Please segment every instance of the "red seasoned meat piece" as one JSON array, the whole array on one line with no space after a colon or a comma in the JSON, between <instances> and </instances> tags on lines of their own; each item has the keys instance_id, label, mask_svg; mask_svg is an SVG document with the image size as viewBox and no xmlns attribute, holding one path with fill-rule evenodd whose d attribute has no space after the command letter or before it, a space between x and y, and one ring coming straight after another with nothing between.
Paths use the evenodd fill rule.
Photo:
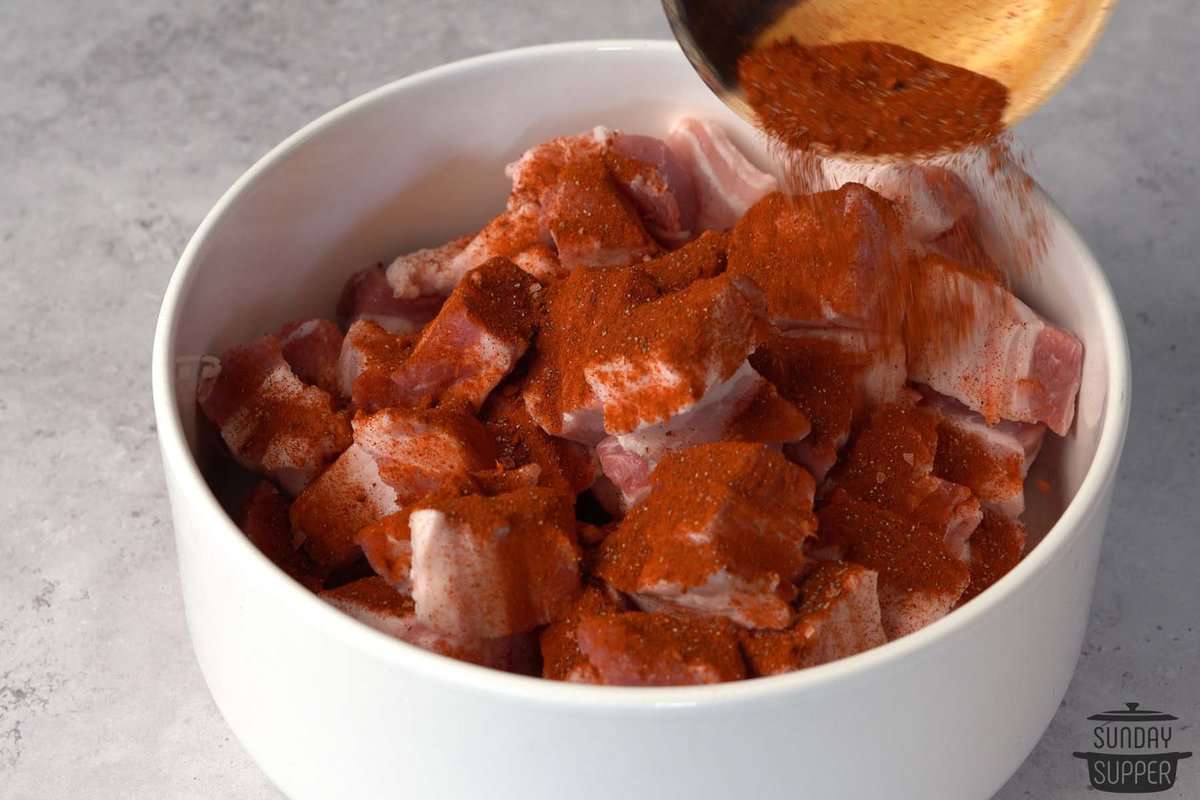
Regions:
<instances>
[{"instance_id":1,"label":"red seasoned meat piece","mask_svg":"<svg viewBox=\"0 0 1200 800\"><path fill-rule=\"evenodd\" d=\"M362 550L375 573L390 584L397 591L409 596L412 591L412 547L409 520L413 507L409 507L383 517L361 528L355 536L355 540Z\"/></svg>"},{"instance_id":2,"label":"red seasoned meat piece","mask_svg":"<svg viewBox=\"0 0 1200 800\"><path fill-rule=\"evenodd\" d=\"M464 640L436 631L418 620L412 598L396 591L381 578L368 576L335 589L321 592L321 598L338 609L373 628L408 643L439 654L493 668L524 673L531 672L536 664L535 640L527 636L474 640Z\"/></svg>"},{"instance_id":3,"label":"red seasoned meat piece","mask_svg":"<svg viewBox=\"0 0 1200 800\"><path fill-rule=\"evenodd\" d=\"M690 172L696 193L698 208L696 226L699 230L732 228L748 209L766 195L778 189L778 182L774 177L759 170L742 154L717 124L686 117L677 123L666 139L667 144L684 167Z\"/></svg>"},{"instance_id":4,"label":"red seasoned meat piece","mask_svg":"<svg viewBox=\"0 0 1200 800\"><path fill-rule=\"evenodd\" d=\"M250 541L273 563L295 580L313 592L321 587L324 574L300 551L291 530L288 513L290 504L273 483L264 480L257 484L246 503L239 518L239 527Z\"/></svg>"},{"instance_id":5,"label":"red seasoned meat piece","mask_svg":"<svg viewBox=\"0 0 1200 800\"><path fill-rule=\"evenodd\" d=\"M615 133L605 154L606 163L613 178L637 208L648 230L658 242L668 247L677 247L689 241L697 233L696 222L698 207L696 192L691 173L663 140L651 136Z\"/></svg>"},{"instance_id":6,"label":"red seasoned meat piece","mask_svg":"<svg viewBox=\"0 0 1200 800\"><path fill-rule=\"evenodd\" d=\"M593 616L616 614L628 610L610 589L589 583L563 616L546 627L539 636L543 667L543 677L559 680L569 680L576 669L586 665L586 659L579 650L576 635L577 626L582 619Z\"/></svg>"},{"instance_id":7,"label":"red seasoned meat piece","mask_svg":"<svg viewBox=\"0 0 1200 800\"><path fill-rule=\"evenodd\" d=\"M470 473L492 468L496 454L494 444L482 424L465 414L441 410L416 411L390 407L371 415L358 414L353 422L354 442L341 457L300 495L291 508L292 526L303 537L305 550L319 564L333 568L345 566L361 555L354 537L361 528L429 494L446 491L473 491L475 486Z\"/></svg>"},{"instance_id":8,"label":"red seasoned meat piece","mask_svg":"<svg viewBox=\"0 0 1200 800\"><path fill-rule=\"evenodd\" d=\"M653 474L651 492L601 544L595 575L632 598L644 611L681 610L729 618L748 627L786 627L792 618L788 603L804 564L804 541L815 532L815 521L811 511L814 486L809 474L766 445L727 442L698 446L665 455Z\"/></svg>"},{"instance_id":9,"label":"red seasoned meat piece","mask_svg":"<svg viewBox=\"0 0 1200 800\"><path fill-rule=\"evenodd\" d=\"M643 265L643 269L648 273L660 291L666 293L678 291L686 288L698 279L715 277L725 271L730 234L726 231L710 231L703 233L696 239Z\"/></svg>"},{"instance_id":10,"label":"red seasoned meat piece","mask_svg":"<svg viewBox=\"0 0 1200 800\"><path fill-rule=\"evenodd\" d=\"M1083 345L1074 335L1047 322L988 275L937 256L928 256L915 265L914 311L921 316L906 327L909 378L956 399L994 423L1001 419L1031 423L1044 423L1054 432L1065 436L1073 420L1076 396L1081 382Z\"/></svg>"},{"instance_id":11,"label":"red seasoned meat piece","mask_svg":"<svg viewBox=\"0 0 1200 800\"><path fill-rule=\"evenodd\" d=\"M622 614L587 616L574 627L580 659L563 677L566 681L607 685L642 686L662 686L708 684L743 679L746 675L745 665L739 650L735 625L726 620L718 618L702 618L631 612Z\"/></svg>"},{"instance_id":12,"label":"red seasoned meat piece","mask_svg":"<svg viewBox=\"0 0 1200 800\"><path fill-rule=\"evenodd\" d=\"M1021 523L990 509L985 509L982 523L970 540L971 556L969 564L970 581L960 600L961 605L989 587L1016 566L1024 555L1026 547L1026 529Z\"/></svg>"},{"instance_id":13,"label":"red seasoned meat piece","mask_svg":"<svg viewBox=\"0 0 1200 800\"><path fill-rule=\"evenodd\" d=\"M282 346L278 336L268 335L222 354L219 372L203 376L197 391L198 403L206 416L218 429L234 458L246 468L272 478L291 494L297 494L350 444L350 426L345 415L337 411L329 393L300 380L284 358Z\"/></svg>"},{"instance_id":14,"label":"red seasoned meat piece","mask_svg":"<svg viewBox=\"0 0 1200 800\"><path fill-rule=\"evenodd\" d=\"M795 197L774 193L757 202L735 226L729 253L728 273L750 277L764 292L771 321L779 329L832 326L893 330L900 312L891 305L906 262L900 218L891 202L860 184L849 184L837 190Z\"/></svg>"},{"instance_id":15,"label":"red seasoned meat piece","mask_svg":"<svg viewBox=\"0 0 1200 800\"><path fill-rule=\"evenodd\" d=\"M753 673L760 675L773 675L818 665L859 653L885 643L887 639L882 626L876 572L856 564L837 562L825 562L816 565L800 587L803 600L797 609L797 618L791 627L783 631L763 630L747 631L742 634L743 651Z\"/></svg>"},{"instance_id":16,"label":"red seasoned meat piece","mask_svg":"<svg viewBox=\"0 0 1200 800\"><path fill-rule=\"evenodd\" d=\"M528 466L536 466L539 471L537 484L575 496L591 486L596 476L595 460L587 448L577 443L549 435L529 416L519 385L508 383L494 391L481 411L480 417L497 442L498 462L505 470L515 470Z\"/></svg>"},{"instance_id":17,"label":"red seasoned meat piece","mask_svg":"<svg viewBox=\"0 0 1200 800\"><path fill-rule=\"evenodd\" d=\"M407 297L398 296L390 283L386 269L381 264L363 270L351 276L344 287L338 305L338 315L348 326L359 320L367 320L375 323L392 333L406 334L418 331L435 316L444 299L445 294L436 294Z\"/></svg>"},{"instance_id":18,"label":"red seasoned meat piece","mask_svg":"<svg viewBox=\"0 0 1200 800\"><path fill-rule=\"evenodd\" d=\"M916 242L927 242L944 234L960 222L973 220L978 215L978 204L968 185L954 172L944 167L926 164L906 163L879 164L831 159L822 159L821 166L829 188L835 189L852 182L862 184L896 204L901 212L910 238Z\"/></svg>"},{"instance_id":19,"label":"red seasoned meat piece","mask_svg":"<svg viewBox=\"0 0 1200 800\"><path fill-rule=\"evenodd\" d=\"M536 341L523 394L528 413L546 432L593 446L605 435L600 405L579 367L580 359L597 350L608 337L620 331L633 308L659 296L654 283L646 273L636 267L577 270L547 290L547 308Z\"/></svg>"},{"instance_id":20,"label":"red seasoned meat piece","mask_svg":"<svg viewBox=\"0 0 1200 800\"><path fill-rule=\"evenodd\" d=\"M291 323L283 327L278 334L281 341L283 356L296 375L304 382L319 387L334 397L338 396L339 358L344 337L335 322L322 319L310 319L304 321Z\"/></svg>"},{"instance_id":21,"label":"red seasoned meat piece","mask_svg":"<svg viewBox=\"0 0 1200 800\"><path fill-rule=\"evenodd\" d=\"M526 632L561 617L580 592L579 553L575 542L573 498L546 488L528 488L495 497L471 496L425 500L413 507L409 518L412 552L412 591L418 619L439 631L465 638L493 638Z\"/></svg>"},{"instance_id":22,"label":"red seasoned meat piece","mask_svg":"<svg viewBox=\"0 0 1200 800\"><path fill-rule=\"evenodd\" d=\"M400 256L388 265L385 274L395 300L412 302L425 298L445 298L458 283L465 272L461 264L461 257L474 237L464 236L437 247L422 249Z\"/></svg>"},{"instance_id":23,"label":"red seasoned meat piece","mask_svg":"<svg viewBox=\"0 0 1200 800\"><path fill-rule=\"evenodd\" d=\"M544 204L546 193L562 182L562 174L567 165L575 161L603 157L611 144L614 133L608 129L600 126L577 135L558 137L536 145L523 153L519 159L507 165L504 172L512 181L512 189L506 205L510 211L530 207L539 208Z\"/></svg>"},{"instance_id":24,"label":"red seasoned meat piece","mask_svg":"<svg viewBox=\"0 0 1200 800\"><path fill-rule=\"evenodd\" d=\"M436 318L423 331L408 359L392 373L393 391L388 405L462 404L477 410L491 391L513 368L524 353L533 334L541 285L506 259L497 258L470 272L449 297Z\"/></svg>"},{"instance_id":25,"label":"red seasoned meat piece","mask_svg":"<svg viewBox=\"0 0 1200 800\"><path fill-rule=\"evenodd\" d=\"M818 512L820 543L822 547L842 553L845 559L862 565L878 573L878 590L882 625L889 641L917 630L941 618L955 606L969 583L969 569L962 559L948 551L942 532L917 520L853 498L840 491L835 493L832 501Z\"/></svg>"},{"instance_id":26,"label":"red seasoned meat piece","mask_svg":"<svg viewBox=\"0 0 1200 800\"><path fill-rule=\"evenodd\" d=\"M938 417L938 433L934 472L937 476L969 488L985 508L990 508L1012 519L1019 517L1024 510L1024 481L1029 469L1040 450L1046 430L1044 425L1002 421L990 426L981 416L952 399L927 389L925 405Z\"/></svg>"},{"instance_id":27,"label":"red seasoned meat piece","mask_svg":"<svg viewBox=\"0 0 1200 800\"><path fill-rule=\"evenodd\" d=\"M400 369L412 352L416 337L412 335L400 335L391 333L379 325L368 320L358 320L352 324L344 338L338 364L338 379L339 393L343 398L350 399L355 407L368 409L386 406L394 396L393 373Z\"/></svg>"},{"instance_id":28,"label":"red seasoned meat piece","mask_svg":"<svg viewBox=\"0 0 1200 800\"><path fill-rule=\"evenodd\" d=\"M448 275L454 278L454 287L469 272L494 258L507 258L538 281L546 282L564 275L564 269L551 245L550 238L543 232L538 207L529 206L507 211L497 216L474 237L463 251L452 262Z\"/></svg>"},{"instance_id":29,"label":"red seasoned meat piece","mask_svg":"<svg viewBox=\"0 0 1200 800\"><path fill-rule=\"evenodd\" d=\"M832 481L840 489L859 499L913 519L942 533L948 552L965 560L967 540L978 525L982 515L979 504L968 488L934 476L933 467L938 444L938 419L925 409L890 403L875 409L859 432L842 462L832 475Z\"/></svg>"}]
</instances>

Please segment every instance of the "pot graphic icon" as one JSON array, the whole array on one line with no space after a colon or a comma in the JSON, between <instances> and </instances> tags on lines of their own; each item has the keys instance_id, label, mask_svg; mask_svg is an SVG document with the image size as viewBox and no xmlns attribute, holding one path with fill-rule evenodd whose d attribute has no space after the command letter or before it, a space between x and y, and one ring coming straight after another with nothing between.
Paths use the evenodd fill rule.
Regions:
<instances>
[{"instance_id":1,"label":"pot graphic icon","mask_svg":"<svg viewBox=\"0 0 1200 800\"><path fill-rule=\"evenodd\" d=\"M1169 750L1174 733L1172 723L1178 719L1174 715L1139 708L1140 703L1128 702L1125 709L1101 712L1087 718L1097 724L1092 730L1093 751L1073 753L1076 758L1086 760L1091 787L1099 791L1114 793L1153 793L1166 791L1172 788L1176 780L1179 761L1189 758L1193 753Z\"/></svg>"}]
</instances>

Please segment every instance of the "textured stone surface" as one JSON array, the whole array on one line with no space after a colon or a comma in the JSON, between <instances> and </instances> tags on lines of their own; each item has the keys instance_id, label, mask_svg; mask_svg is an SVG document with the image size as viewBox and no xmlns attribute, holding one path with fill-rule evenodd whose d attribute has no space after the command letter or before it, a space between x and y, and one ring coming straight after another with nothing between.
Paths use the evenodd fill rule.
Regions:
<instances>
[{"instance_id":1,"label":"textured stone surface","mask_svg":"<svg viewBox=\"0 0 1200 800\"><path fill-rule=\"evenodd\" d=\"M469 55L536 42L611 36L666 36L656 0L494 3L459 0L208 2L133 0L122 3L0 3L0 511L0 798L275 798L279 796L231 737L206 692L186 638L151 412L148 363L154 315L174 261L207 207L253 160L302 124L346 99L406 73ZM1089 797L1080 763L1069 754L1086 746L1085 715L1130 699L1180 716L1182 744L1200 751L1200 522L1200 313L1197 144L1200 8L1193 0L1124 2L1090 63L1050 105L1023 127L1042 182L1071 216L1108 270L1127 318L1135 367L1135 409L1084 654L1064 705L1040 746L997 797ZM1181 784L1166 797L1200 797L1199 757L1183 762Z\"/></svg>"}]
</instances>

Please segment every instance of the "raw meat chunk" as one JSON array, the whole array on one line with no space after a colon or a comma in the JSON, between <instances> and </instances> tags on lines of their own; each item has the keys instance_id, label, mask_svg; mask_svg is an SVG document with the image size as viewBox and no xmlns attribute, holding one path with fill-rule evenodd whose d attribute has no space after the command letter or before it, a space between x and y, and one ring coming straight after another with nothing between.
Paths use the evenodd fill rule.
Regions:
<instances>
[{"instance_id":1,"label":"raw meat chunk","mask_svg":"<svg viewBox=\"0 0 1200 800\"><path fill-rule=\"evenodd\" d=\"M969 187L956 173L944 167L926 164L906 163L882 164L824 159L822 165L829 187L835 189L852 182L862 184L896 204L901 211L910 236L916 242L927 242L944 234L961 221L970 221L978 214L978 204Z\"/></svg>"},{"instance_id":2,"label":"raw meat chunk","mask_svg":"<svg viewBox=\"0 0 1200 800\"><path fill-rule=\"evenodd\" d=\"M465 271L462 267L460 257L474 237L464 236L437 247L421 249L397 258L387 267L385 274L394 299L398 301L413 301L430 297L443 298L449 294L461 279Z\"/></svg>"},{"instance_id":3,"label":"raw meat chunk","mask_svg":"<svg viewBox=\"0 0 1200 800\"><path fill-rule=\"evenodd\" d=\"M862 565L878 573L878 589L882 626L889 640L898 638L926 626L948 613L961 597L969 582L968 566L948 550L942 532L913 519L852 498L841 490L818 513L821 546L841 553L845 559Z\"/></svg>"},{"instance_id":4,"label":"raw meat chunk","mask_svg":"<svg viewBox=\"0 0 1200 800\"><path fill-rule=\"evenodd\" d=\"M263 480L257 484L246 503L241 514L239 526L248 539L273 563L295 580L311 590L317 590L321 585L323 576L313 563L299 550L291 531L288 513L289 503L272 482Z\"/></svg>"},{"instance_id":5,"label":"raw meat chunk","mask_svg":"<svg viewBox=\"0 0 1200 800\"><path fill-rule=\"evenodd\" d=\"M938 422L936 417L924 409L891 403L874 410L849 449L843 462L833 473L832 480L838 488L859 499L908 517L942 533L948 552L966 560L968 538L978 525L982 515L979 504L968 488L932 475L938 443Z\"/></svg>"},{"instance_id":6,"label":"raw meat chunk","mask_svg":"<svg viewBox=\"0 0 1200 800\"><path fill-rule=\"evenodd\" d=\"M337 411L329 394L321 389L302 382L284 359L282 346L278 336L266 335L245 346L232 349L221 357L219 373L205 376L197 390L198 403L205 415L216 426L234 458L246 468L275 479L289 494L297 494L350 444L350 427L345 415Z\"/></svg>"},{"instance_id":7,"label":"raw meat chunk","mask_svg":"<svg viewBox=\"0 0 1200 800\"><path fill-rule=\"evenodd\" d=\"M890 302L905 262L899 216L890 202L860 184L848 184L838 190L797 197L771 193L752 207L734 228L728 262L728 273L749 277L764 291L771 321L779 330L833 325L889 331L899 322L889 317L898 313Z\"/></svg>"},{"instance_id":8,"label":"raw meat chunk","mask_svg":"<svg viewBox=\"0 0 1200 800\"><path fill-rule=\"evenodd\" d=\"M412 510L411 506L372 522L360 529L354 538L362 550L375 574L385 580L398 592L409 596L412 591L412 548L409 521Z\"/></svg>"},{"instance_id":9,"label":"raw meat chunk","mask_svg":"<svg viewBox=\"0 0 1200 800\"><path fill-rule=\"evenodd\" d=\"M303 537L305 550L319 564L333 568L348 565L361 555L354 537L361 528L429 494L444 491L473 491L475 486L470 473L492 468L497 452L483 424L464 414L439 410L415 411L391 407L370 415L359 414L353 422L354 442L341 457L298 497L291 510L292 528Z\"/></svg>"},{"instance_id":10,"label":"raw meat chunk","mask_svg":"<svg viewBox=\"0 0 1200 800\"><path fill-rule=\"evenodd\" d=\"M338 397L338 364L344 336L334 322L322 319L310 319L285 325L279 333L284 358L297 376L304 382L322 389L334 397Z\"/></svg>"},{"instance_id":11,"label":"raw meat chunk","mask_svg":"<svg viewBox=\"0 0 1200 800\"><path fill-rule=\"evenodd\" d=\"M726 620L718 618L699 618L632 612L620 614L591 616L582 619L576 626L575 635L581 659L562 679L573 682L633 686L661 686L707 684L746 678L745 666L739 650L735 625Z\"/></svg>"},{"instance_id":12,"label":"raw meat chunk","mask_svg":"<svg viewBox=\"0 0 1200 800\"><path fill-rule=\"evenodd\" d=\"M647 229L658 242L668 247L676 247L690 240L696 232L698 204L692 175L663 140L643 135L616 133L605 155L605 160L611 175L638 209Z\"/></svg>"},{"instance_id":13,"label":"raw meat chunk","mask_svg":"<svg viewBox=\"0 0 1200 800\"><path fill-rule=\"evenodd\" d=\"M519 385L508 383L494 391L481 411L481 418L496 441L498 452L498 462L505 470L514 470L534 464L539 470L538 484L575 496L591 486L597 473L594 460L588 449L577 443L550 436L529 416Z\"/></svg>"},{"instance_id":14,"label":"raw meat chunk","mask_svg":"<svg viewBox=\"0 0 1200 800\"><path fill-rule=\"evenodd\" d=\"M512 189L506 205L510 211L532 206L538 208L544 204L546 193L562 182L562 174L567 165L575 161L602 158L608 149L614 135L611 130L600 126L577 135L558 137L536 145L523 153L519 159L507 165L504 172L512 181Z\"/></svg>"},{"instance_id":15,"label":"raw meat chunk","mask_svg":"<svg viewBox=\"0 0 1200 800\"><path fill-rule=\"evenodd\" d=\"M438 632L418 620L412 598L398 592L379 577L367 577L319 594L322 599L368 626L408 643L439 654L493 668L528 673L537 661L533 651L534 643L529 637L505 637L497 639L466 641Z\"/></svg>"},{"instance_id":16,"label":"raw meat chunk","mask_svg":"<svg viewBox=\"0 0 1200 800\"><path fill-rule=\"evenodd\" d=\"M563 275L564 269L542 228L538 206L529 206L506 211L495 218L477 234L450 265L448 275L453 278L455 287L467 273L495 258L507 258L539 281L546 282Z\"/></svg>"},{"instance_id":17,"label":"raw meat chunk","mask_svg":"<svg viewBox=\"0 0 1200 800\"><path fill-rule=\"evenodd\" d=\"M983 417L950 398L927 390L926 405L938 418L938 433L934 472L937 476L969 488L985 508L990 508L1012 519L1019 517L1024 510L1024 480L1041 447L1046 429L1044 425L1002 421L989 426Z\"/></svg>"},{"instance_id":18,"label":"raw meat chunk","mask_svg":"<svg viewBox=\"0 0 1200 800\"><path fill-rule=\"evenodd\" d=\"M406 334L418 331L435 316L444 299L444 294L421 296L411 298L397 297L388 279L386 269L380 264L355 273L346 283L338 304L338 316L348 325L359 320L368 320L395 334Z\"/></svg>"},{"instance_id":19,"label":"raw meat chunk","mask_svg":"<svg viewBox=\"0 0 1200 800\"><path fill-rule=\"evenodd\" d=\"M569 680L578 668L592 673L578 647L575 630L582 619L593 616L616 614L627 610L613 591L594 584L588 584L563 617L547 626L540 634L540 644L543 667L543 677L559 680Z\"/></svg>"},{"instance_id":20,"label":"raw meat chunk","mask_svg":"<svg viewBox=\"0 0 1200 800\"><path fill-rule=\"evenodd\" d=\"M779 189L777 180L757 168L747 160L717 124L686 117L678 122L666 139L667 144L691 175L697 196L698 210L696 225L699 230L732 228L746 211L764 196Z\"/></svg>"},{"instance_id":21,"label":"raw meat chunk","mask_svg":"<svg viewBox=\"0 0 1200 800\"><path fill-rule=\"evenodd\" d=\"M698 238L643 265L643 269L649 274L660 291L666 293L678 291L686 288L698 279L715 277L725 270L730 236L727 231L706 231Z\"/></svg>"},{"instance_id":22,"label":"raw meat chunk","mask_svg":"<svg viewBox=\"0 0 1200 800\"><path fill-rule=\"evenodd\" d=\"M693 447L666 455L653 473L651 493L601 545L595 575L632 598L644 611L683 610L706 615L725 616L747 627L786 627L792 618L788 603L804 564L804 542L816 529L812 513L813 481L807 473L764 444L718 443Z\"/></svg>"},{"instance_id":23,"label":"raw meat chunk","mask_svg":"<svg viewBox=\"0 0 1200 800\"><path fill-rule=\"evenodd\" d=\"M978 529L971 538L970 581L960 600L960 604L966 602L986 589L1006 574L1019 563L1025 552L1026 542L1026 531L1021 523L990 509L985 509L983 519Z\"/></svg>"},{"instance_id":24,"label":"raw meat chunk","mask_svg":"<svg viewBox=\"0 0 1200 800\"><path fill-rule=\"evenodd\" d=\"M416 337L412 335L400 335L391 333L376 323L366 320L358 320L351 325L343 341L338 364L338 383L340 396L351 400L355 407L368 410L386 406L391 402L395 393L392 375L401 368L412 352Z\"/></svg>"},{"instance_id":25,"label":"raw meat chunk","mask_svg":"<svg viewBox=\"0 0 1200 800\"><path fill-rule=\"evenodd\" d=\"M922 317L908 326L907 343L909 377L958 400L984 416L991 423L1001 419L1031 423L1044 423L1055 433L1065 436L1071 425L1082 372L1083 344L1072 334L1048 323L989 276L937 256L927 256L916 265L915 304ZM963 308L946 306L961 303L971 312L970 328L962 331Z\"/></svg>"},{"instance_id":26,"label":"raw meat chunk","mask_svg":"<svg viewBox=\"0 0 1200 800\"><path fill-rule=\"evenodd\" d=\"M470 272L449 297L436 318L423 331L408 359L392 375L394 390L389 405L462 404L477 410L491 391L516 364L525 351L533 334L538 296L543 289L533 278L506 259L497 258Z\"/></svg>"},{"instance_id":27,"label":"raw meat chunk","mask_svg":"<svg viewBox=\"0 0 1200 800\"><path fill-rule=\"evenodd\" d=\"M418 618L438 631L469 639L501 637L529 631L563 616L580 592L579 553L575 542L573 498L546 488L528 488L495 497L470 496L422 501L413 509L409 518L412 552L412 591Z\"/></svg>"},{"instance_id":28,"label":"raw meat chunk","mask_svg":"<svg viewBox=\"0 0 1200 800\"><path fill-rule=\"evenodd\" d=\"M772 675L818 665L859 653L885 643L877 586L877 572L855 564L838 562L818 563L800 587L803 600L797 609L797 619L790 628L782 631L763 630L749 631L742 634L743 651L753 673L760 675Z\"/></svg>"}]
</instances>

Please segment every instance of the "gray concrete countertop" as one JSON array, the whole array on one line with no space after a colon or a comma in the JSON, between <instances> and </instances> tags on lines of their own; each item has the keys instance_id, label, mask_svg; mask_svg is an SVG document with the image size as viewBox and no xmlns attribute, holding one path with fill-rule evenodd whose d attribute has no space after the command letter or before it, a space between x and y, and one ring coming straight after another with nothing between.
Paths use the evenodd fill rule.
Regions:
<instances>
[{"instance_id":1,"label":"gray concrete countertop","mask_svg":"<svg viewBox=\"0 0 1200 800\"><path fill-rule=\"evenodd\" d=\"M668 35L657 1L493 2L410 0L229 1L137 0L119 4L11 1L0 5L0 587L0 798L278 798L278 794L232 738L205 690L185 630L150 401L149 352L159 299L186 239L221 192L264 151L323 111L394 78L460 57L532 43L583 38ZM1021 132L1036 156L1036 174L1074 221L1109 272L1128 324L1134 363L1134 410L1086 642L1073 683L1048 733L998 798L1081 798L1089 795L1082 765L1070 753L1087 745L1084 717L1128 700L1178 715L1182 749L1200 750L1200 478L1200 176L1199 5L1193 0L1125 0L1090 62ZM1181 763L1181 784L1161 797L1200 797L1199 757Z\"/></svg>"}]
</instances>

